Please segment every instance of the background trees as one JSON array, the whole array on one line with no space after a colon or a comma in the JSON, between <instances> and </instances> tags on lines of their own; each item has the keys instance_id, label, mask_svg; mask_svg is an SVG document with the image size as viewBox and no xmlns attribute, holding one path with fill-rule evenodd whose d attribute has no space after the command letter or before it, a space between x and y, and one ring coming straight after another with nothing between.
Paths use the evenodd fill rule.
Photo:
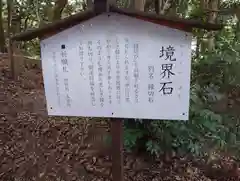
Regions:
<instances>
[{"instance_id":1,"label":"background trees","mask_svg":"<svg viewBox=\"0 0 240 181\"><path fill-rule=\"evenodd\" d=\"M145 121L137 120L125 121L125 145L128 150L143 150L155 155L159 155L162 153L173 153L177 154L192 153L196 155L202 155L216 151L231 151L239 153L239 145L240 133L238 129L240 122L239 118L240 98L240 23L240 0L125 0L118 0L117 4L122 7L129 8L134 8L143 11L149 11L164 15L194 19L200 19L203 21L214 23L221 22L226 25L222 31L218 32L206 32L202 30L194 30L192 70L191 109L191 114L190 119L187 123L168 121ZM37 27L70 15L83 10L92 6L92 0L7 0L9 1L0 0L0 51L4 52L7 42L7 34L13 34L33 27ZM18 46L24 54L31 56L39 56L39 42L35 40L31 42L22 43Z\"/></svg>"},{"instance_id":2,"label":"background trees","mask_svg":"<svg viewBox=\"0 0 240 181\"><path fill-rule=\"evenodd\" d=\"M4 52L6 47L5 46L5 39L3 25L4 24L3 19L3 4L2 0L0 0L0 52Z\"/></svg>"}]
</instances>

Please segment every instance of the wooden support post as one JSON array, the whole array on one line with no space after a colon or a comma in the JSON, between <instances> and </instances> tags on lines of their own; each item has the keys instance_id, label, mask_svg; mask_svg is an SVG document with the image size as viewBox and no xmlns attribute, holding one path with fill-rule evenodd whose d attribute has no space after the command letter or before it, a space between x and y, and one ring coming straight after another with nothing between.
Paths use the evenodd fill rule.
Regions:
<instances>
[{"instance_id":1,"label":"wooden support post","mask_svg":"<svg viewBox=\"0 0 240 181\"><path fill-rule=\"evenodd\" d=\"M95 0L94 3L94 9L96 13L98 13L107 12L108 8L108 0Z\"/></svg>"},{"instance_id":2,"label":"wooden support post","mask_svg":"<svg viewBox=\"0 0 240 181\"><path fill-rule=\"evenodd\" d=\"M11 38L9 38L9 42L8 53L9 60L11 69L11 75L13 79L16 79L15 64L14 60L14 56L13 53L14 55L13 48L13 40L12 42Z\"/></svg>"},{"instance_id":3,"label":"wooden support post","mask_svg":"<svg viewBox=\"0 0 240 181\"><path fill-rule=\"evenodd\" d=\"M122 119L118 118L112 118L111 121L111 127L112 145L112 151L111 149L112 155L112 173L113 181L122 181L124 180L123 167L123 123Z\"/></svg>"},{"instance_id":4,"label":"wooden support post","mask_svg":"<svg viewBox=\"0 0 240 181\"><path fill-rule=\"evenodd\" d=\"M123 181L123 124L121 119L119 118L112 118L111 121L111 126L112 146L111 152L112 160L112 173L113 181ZM94 3L94 8L97 13L108 12L109 10L109 6L111 5L115 5L116 1L117 0L95 0Z\"/></svg>"},{"instance_id":5,"label":"wooden support post","mask_svg":"<svg viewBox=\"0 0 240 181\"><path fill-rule=\"evenodd\" d=\"M116 0L95 0L94 3L94 9L96 13L108 12L109 10L109 6L112 5L116 6Z\"/></svg>"}]
</instances>

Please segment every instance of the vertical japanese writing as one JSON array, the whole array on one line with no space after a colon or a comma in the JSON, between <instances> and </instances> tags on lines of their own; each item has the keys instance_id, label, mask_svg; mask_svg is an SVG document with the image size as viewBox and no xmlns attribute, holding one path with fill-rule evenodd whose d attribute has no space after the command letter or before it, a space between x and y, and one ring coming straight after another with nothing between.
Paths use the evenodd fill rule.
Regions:
<instances>
[{"instance_id":1,"label":"vertical japanese writing","mask_svg":"<svg viewBox=\"0 0 240 181\"><path fill-rule=\"evenodd\" d=\"M69 91L69 85L67 77L66 79L65 77L64 82L65 91Z\"/></svg>"},{"instance_id":2,"label":"vertical japanese writing","mask_svg":"<svg viewBox=\"0 0 240 181\"><path fill-rule=\"evenodd\" d=\"M129 39L127 38L125 38L125 49L124 53L125 61L124 60L125 68L125 82L126 80L125 85L125 100L126 102L130 102L130 83L129 68L129 49L128 51L129 47Z\"/></svg>"},{"instance_id":3,"label":"vertical japanese writing","mask_svg":"<svg viewBox=\"0 0 240 181\"><path fill-rule=\"evenodd\" d=\"M52 57L53 55L54 69L54 74L56 85L56 90L57 96L58 106L61 106L60 92L59 87L59 78L57 70L57 67L56 54L54 51L53 53Z\"/></svg>"},{"instance_id":4,"label":"vertical japanese writing","mask_svg":"<svg viewBox=\"0 0 240 181\"><path fill-rule=\"evenodd\" d=\"M63 73L67 73L69 72L68 67L68 57L66 49L66 47L63 43L63 45L61 45L61 61L63 69ZM66 103L67 107L71 107L71 98L69 94L69 81L67 75L66 75L63 81L64 85L65 93Z\"/></svg>"},{"instance_id":5,"label":"vertical japanese writing","mask_svg":"<svg viewBox=\"0 0 240 181\"><path fill-rule=\"evenodd\" d=\"M102 108L104 106L104 102L103 87L103 68L101 62L102 59L101 54L102 49L100 40L98 40L97 43L97 47L98 63L98 79L99 83L100 99L100 104Z\"/></svg>"},{"instance_id":6,"label":"vertical japanese writing","mask_svg":"<svg viewBox=\"0 0 240 181\"><path fill-rule=\"evenodd\" d=\"M63 45L61 45L61 60L63 72L66 73L68 72L68 63L67 54L66 47L63 43Z\"/></svg>"},{"instance_id":7,"label":"vertical japanese writing","mask_svg":"<svg viewBox=\"0 0 240 181\"><path fill-rule=\"evenodd\" d=\"M91 102L92 106L95 106L96 104L95 92L94 85L95 87L94 80L94 71L93 56L92 41L88 41L88 55L89 67L88 65L89 73L89 78L90 90Z\"/></svg>"},{"instance_id":8,"label":"vertical japanese writing","mask_svg":"<svg viewBox=\"0 0 240 181\"><path fill-rule=\"evenodd\" d=\"M120 74L120 48L119 41L120 40L116 39L116 48L115 52L116 60L116 95L117 103L120 104L121 100L121 89Z\"/></svg>"},{"instance_id":9,"label":"vertical japanese writing","mask_svg":"<svg viewBox=\"0 0 240 181\"><path fill-rule=\"evenodd\" d=\"M162 92L164 96L165 95L168 95L173 93L173 89L172 85L173 83L170 78L176 74L173 71L173 66L175 65L172 63L176 61L176 58L174 58L175 48L169 45L169 46L165 48L163 47L161 48L159 58L164 58L165 61L170 61L167 63L161 64L161 71L160 76L161 74L161 78L160 87L161 85L159 92Z\"/></svg>"},{"instance_id":10,"label":"vertical japanese writing","mask_svg":"<svg viewBox=\"0 0 240 181\"><path fill-rule=\"evenodd\" d=\"M169 45L166 49L162 46L161 50L160 51L160 56L159 57L161 58L165 56L165 60L176 61L176 58L173 58L175 52L175 48Z\"/></svg>"},{"instance_id":11,"label":"vertical japanese writing","mask_svg":"<svg viewBox=\"0 0 240 181\"><path fill-rule=\"evenodd\" d=\"M134 75L133 73L134 77L134 91L135 95L134 97L135 103L138 103L139 101L139 83L138 85L139 79L139 71L138 66L139 50L139 44L134 44L134 56L133 63L134 69L133 71Z\"/></svg>"},{"instance_id":12,"label":"vertical japanese writing","mask_svg":"<svg viewBox=\"0 0 240 181\"><path fill-rule=\"evenodd\" d=\"M66 98L67 106L70 107L71 105L71 99L69 95L69 82L68 78L65 78L64 81L64 85L66 93Z\"/></svg>"},{"instance_id":13,"label":"vertical japanese writing","mask_svg":"<svg viewBox=\"0 0 240 181\"><path fill-rule=\"evenodd\" d=\"M83 76L84 74L84 50L82 42L80 42L79 50L80 64L80 75Z\"/></svg>"},{"instance_id":14,"label":"vertical japanese writing","mask_svg":"<svg viewBox=\"0 0 240 181\"><path fill-rule=\"evenodd\" d=\"M111 67L111 40L107 40L107 69L108 77L107 75L108 81L108 98L109 104L112 104L112 82L111 84L112 79L111 72L112 72Z\"/></svg>"},{"instance_id":15,"label":"vertical japanese writing","mask_svg":"<svg viewBox=\"0 0 240 181\"><path fill-rule=\"evenodd\" d=\"M153 103L154 102L155 86L153 82L154 78L155 67L153 66L148 66L148 76L149 80L148 89L148 101L149 103Z\"/></svg>"}]
</instances>

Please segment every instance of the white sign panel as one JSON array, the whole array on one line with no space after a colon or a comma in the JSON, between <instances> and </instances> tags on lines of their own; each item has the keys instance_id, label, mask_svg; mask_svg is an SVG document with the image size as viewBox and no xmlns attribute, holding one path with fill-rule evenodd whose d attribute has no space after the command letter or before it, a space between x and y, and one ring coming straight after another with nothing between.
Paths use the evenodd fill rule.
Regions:
<instances>
[{"instance_id":1,"label":"white sign panel","mask_svg":"<svg viewBox=\"0 0 240 181\"><path fill-rule=\"evenodd\" d=\"M113 13L110 14L103 14L42 41L41 44L42 62L45 90L47 102L48 115L73 116L108 117L155 119L188 120L191 59L191 43L192 35L189 33L129 17Z\"/></svg>"}]
</instances>

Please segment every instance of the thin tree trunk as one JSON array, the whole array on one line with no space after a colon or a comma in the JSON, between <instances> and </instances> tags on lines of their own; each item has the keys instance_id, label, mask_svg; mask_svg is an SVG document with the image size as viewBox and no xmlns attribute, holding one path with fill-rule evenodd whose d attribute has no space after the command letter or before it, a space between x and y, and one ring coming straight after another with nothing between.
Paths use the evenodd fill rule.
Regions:
<instances>
[{"instance_id":1,"label":"thin tree trunk","mask_svg":"<svg viewBox=\"0 0 240 181\"><path fill-rule=\"evenodd\" d=\"M196 39L196 57L198 58L200 53L201 43L201 38L199 34L198 35Z\"/></svg>"},{"instance_id":2,"label":"thin tree trunk","mask_svg":"<svg viewBox=\"0 0 240 181\"><path fill-rule=\"evenodd\" d=\"M109 7L109 5L113 5L116 6L117 2L117 0L109 0L107 1L108 5L107 8L110 8ZM128 4L127 7L129 6ZM108 10L110 9L108 9L106 9Z\"/></svg>"},{"instance_id":3,"label":"thin tree trunk","mask_svg":"<svg viewBox=\"0 0 240 181\"><path fill-rule=\"evenodd\" d=\"M167 13L168 15L173 17L177 17L177 5L175 1L172 1L170 5L169 3L169 8Z\"/></svg>"},{"instance_id":4,"label":"thin tree trunk","mask_svg":"<svg viewBox=\"0 0 240 181\"><path fill-rule=\"evenodd\" d=\"M176 6L172 6L177 3L175 2L177 1L171 0L154 0L155 6L155 10L157 14L165 15L166 14L171 10L170 14L172 15L174 14L175 16L176 12Z\"/></svg>"},{"instance_id":5,"label":"thin tree trunk","mask_svg":"<svg viewBox=\"0 0 240 181\"><path fill-rule=\"evenodd\" d=\"M145 0L145 5L144 10L145 12L149 11L150 7L154 2L156 0Z\"/></svg>"},{"instance_id":6,"label":"thin tree trunk","mask_svg":"<svg viewBox=\"0 0 240 181\"><path fill-rule=\"evenodd\" d=\"M199 54L201 52L205 52L207 47L206 48L207 42L206 44L207 40L208 39L204 39L205 37L203 33L202 37L199 37L197 38L199 42L198 41L199 45L199 50L200 50ZM208 9L209 3L208 5L208 0L200 0L200 7L203 12L204 9ZM200 36L199 34L198 36Z\"/></svg>"},{"instance_id":7,"label":"thin tree trunk","mask_svg":"<svg viewBox=\"0 0 240 181\"><path fill-rule=\"evenodd\" d=\"M134 4L135 6L136 11L137 10L144 11L145 4L145 0L135 0Z\"/></svg>"},{"instance_id":8,"label":"thin tree trunk","mask_svg":"<svg viewBox=\"0 0 240 181\"><path fill-rule=\"evenodd\" d=\"M237 12L235 12L237 19L236 29L235 36L238 41L240 38L240 7L238 7L235 11Z\"/></svg>"},{"instance_id":9,"label":"thin tree trunk","mask_svg":"<svg viewBox=\"0 0 240 181\"><path fill-rule=\"evenodd\" d=\"M155 10L156 14L160 14L160 12L162 8L162 6L163 0L155 0L154 4L155 2Z\"/></svg>"},{"instance_id":10,"label":"thin tree trunk","mask_svg":"<svg viewBox=\"0 0 240 181\"><path fill-rule=\"evenodd\" d=\"M215 10L211 12L209 16L208 21L210 23L216 23L217 18L218 14L218 12L217 12L219 9L219 0L210 0L209 3L209 8L213 10Z\"/></svg>"},{"instance_id":11,"label":"thin tree trunk","mask_svg":"<svg viewBox=\"0 0 240 181\"><path fill-rule=\"evenodd\" d=\"M93 0L86 0L87 7L88 9L92 9L93 7Z\"/></svg>"},{"instance_id":12,"label":"thin tree trunk","mask_svg":"<svg viewBox=\"0 0 240 181\"><path fill-rule=\"evenodd\" d=\"M8 33L7 31L8 37L9 39L11 35L11 24L12 14L11 16L12 12L12 9L11 11L12 7L11 9L12 5L12 0L8 0L7 3L7 11L8 15L7 19L8 17L7 22L7 29Z\"/></svg>"},{"instance_id":13,"label":"thin tree trunk","mask_svg":"<svg viewBox=\"0 0 240 181\"><path fill-rule=\"evenodd\" d=\"M3 26L3 19L2 15L3 7L2 0L0 0L0 52L4 52L6 51L6 47L5 36Z\"/></svg>"},{"instance_id":14,"label":"thin tree trunk","mask_svg":"<svg viewBox=\"0 0 240 181\"><path fill-rule=\"evenodd\" d=\"M128 0L130 1L129 8L133 10L135 9L135 0Z\"/></svg>"},{"instance_id":15,"label":"thin tree trunk","mask_svg":"<svg viewBox=\"0 0 240 181\"><path fill-rule=\"evenodd\" d=\"M167 0L164 4L163 0L160 0L159 6L160 4L161 7L160 13L161 15L165 15L169 10L170 9L173 2L172 0Z\"/></svg>"},{"instance_id":16,"label":"thin tree trunk","mask_svg":"<svg viewBox=\"0 0 240 181\"><path fill-rule=\"evenodd\" d=\"M55 21L61 19L63 9L64 9L68 2L68 0L56 0L55 5L53 12L53 16L52 21Z\"/></svg>"},{"instance_id":17,"label":"thin tree trunk","mask_svg":"<svg viewBox=\"0 0 240 181\"><path fill-rule=\"evenodd\" d=\"M200 7L203 11L203 9L207 9L208 7L208 0L200 0Z\"/></svg>"},{"instance_id":18,"label":"thin tree trunk","mask_svg":"<svg viewBox=\"0 0 240 181\"><path fill-rule=\"evenodd\" d=\"M12 10L13 4L12 0L8 0L7 3L8 21L7 19L8 23L7 22L8 31L7 29L8 33L8 38L9 42L8 49L8 54L11 70L12 78L16 78L15 70L15 66L13 52L13 41L12 43L10 36L11 38L12 29L11 25L12 15Z\"/></svg>"},{"instance_id":19,"label":"thin tree trunk","mask_svg":"<svg viewBox=\"0 0 240 181\"><path fill-rule=\"evenodd\" d=\"M217 10L219 9L219 0L210 0L209 4L209 8L213 10L215 10L209 14L208 21L210 23L216 23L218 14ZM213 51L215 47L215 32L211 31L213 32L209 32L208 35L209 38L208 43L208 51Z\"/></svg>"}]
</instances>

